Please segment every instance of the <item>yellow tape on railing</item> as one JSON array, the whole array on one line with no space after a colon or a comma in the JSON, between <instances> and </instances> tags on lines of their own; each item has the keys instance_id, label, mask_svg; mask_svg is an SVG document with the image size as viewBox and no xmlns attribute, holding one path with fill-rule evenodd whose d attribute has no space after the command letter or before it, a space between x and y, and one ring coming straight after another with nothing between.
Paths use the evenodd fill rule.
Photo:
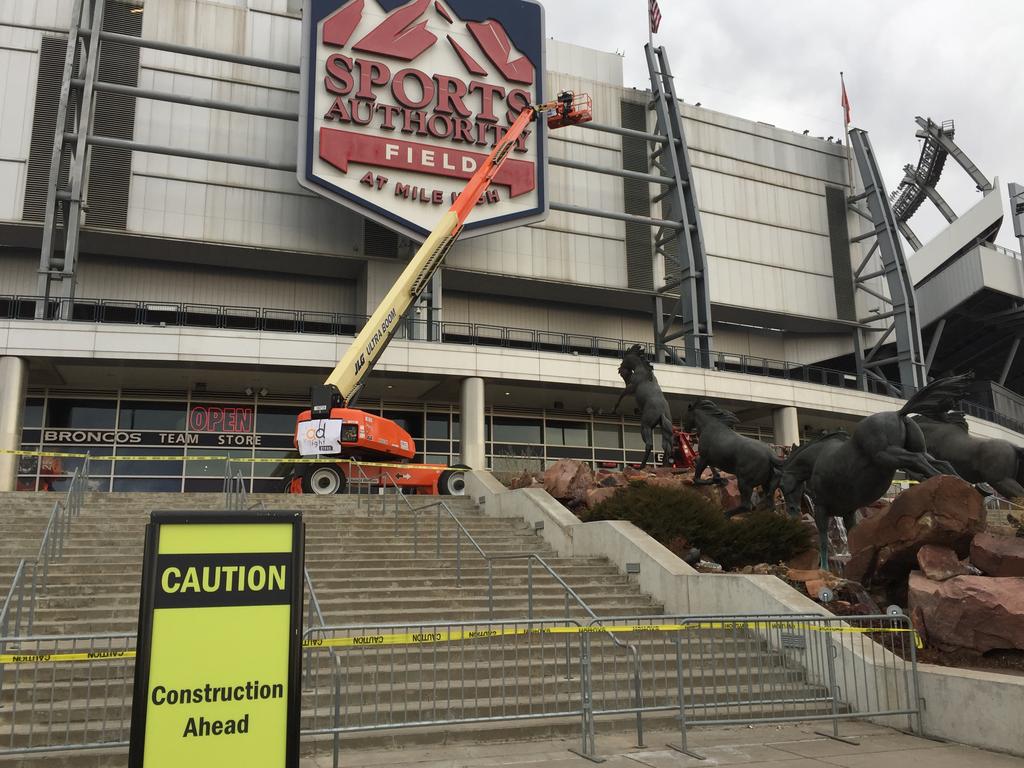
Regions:
<instances>
[{"instance_id":1,"label":"yellow tape on railing","mask_svg":"<svg viewBox=\"0 0 1024 768\"><path fill-rule=\"evenodd\" d=\"M469 630L428 631L413 633L393 633L307 640L303 644L303 648L346 648L397 645L419 645L469 641L496 637L612 633L645 633L705 630L764 629L801 630L839 634L908 633L913 634L915 646L919 649L924 647L915 629L896 627L855 627L799 622L773 621L769 622L747 621L731 622L725 621L675 624L549 627L545 628L504 628ZM131 659L135 657L135 650L118 651L61 652L25 654L0 654L0 664L34 664Z\"/></svg>"}]
</instances>

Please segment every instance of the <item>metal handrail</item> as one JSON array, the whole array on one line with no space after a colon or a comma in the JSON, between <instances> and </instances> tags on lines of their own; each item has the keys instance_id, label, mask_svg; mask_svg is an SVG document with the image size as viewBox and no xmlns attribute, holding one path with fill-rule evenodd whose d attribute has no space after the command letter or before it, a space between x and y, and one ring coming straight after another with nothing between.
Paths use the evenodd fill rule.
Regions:
<instances>
[{"instance_id":1,"label":"metal handrail","mask_svg":"<svg viewBox=\"0 0 1024 768\"><path fill-rule=\"evenodd\" d=\"M385 481L390 480L397 491L396 496L400 497L413 514L413 556L419 555L419 514L426 509L437 508L436 555L440 560L441 540L441 509L457 524L456 549L456 588L462 587L462 538L463 534L487 565L487 616L493 621L495 616L495 563L505 560L526 560L526 607L528 619L534 617L534 561L538 561L564 591L565 597L565 619L569 619L570 597L594 620L598 620L598 616L586 601L562 579L546 560L535 552L511 555L488 555L459 518L445 502L437 501L419 509L414 508L390 473L385 472L380 475ZM640 655L635 645L618 639L612 632L604 631L615 645L628 651L633 657L635 665L634 669L636 676L640 675ZM394 526L396 536L398 531L398 504L395 500ZM382 509L388 503L386 494L382 502ZM568 638L566 638L566 655L568 652Z\"/></svg>"},{"instance_id":2,"label":"metal handrail","mask_svg":"<svg viewBox=\"0 0 1024 768\"><path fill-rule=\"evenodd\" d=\"M17 605L14 622L15 627L19 627L21 623L21 616L24 599L23 590L19 589L19 585L23 582L25 570L27 566L27 560L23 558L20 561L0 612L0 652L2 652L3 644L3 639L8 637L13 633L9 632L11 617L12 606ZM13 634L18 634L17 630Z\"/></svg>"},{"instance_id":3,"label":"metal handrail","mask_svg":"<svg viewBox=\"0 0 1024 768\"><path fill-rule=\"evenodd\" d=\"M35 560L21 559L0 612L0 638L10 636L12 604L18 604L14 615L13 634L21 634L22 616L27 614L28 635L32 633L38 595L47 589L50 563L62 556L72 520L80 515L89 478L91 458L87 455L80 468L75 469L64 500L56 500L45 528ZM29 568L31 573L27 608L24 601Z\"/></svg>"}]
</instances>

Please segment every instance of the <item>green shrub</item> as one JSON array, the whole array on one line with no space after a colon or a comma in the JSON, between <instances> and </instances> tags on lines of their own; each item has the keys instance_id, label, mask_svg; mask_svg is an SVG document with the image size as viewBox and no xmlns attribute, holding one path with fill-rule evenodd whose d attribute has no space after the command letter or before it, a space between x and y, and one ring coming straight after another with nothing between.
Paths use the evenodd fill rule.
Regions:
<instances>
[{"instance_id":1,"label":"green shrub","mask_svg":"<svg viewBox=\"0 0 1024 768\"><path fill-rule=\"evenodd\" d=\"M618 490L614 496L594 507L586 517L587 521L612 520L628 520L677 554L681 554L690 546L698 548L704 556L719 563L727 570L750 565L787 561L811 548L813 544L809 531L801 522L769 511L747 514L744 519L726 520L721 509L698 492L684 487L664 487L633 483Z\"/></svg>"}]
</instances>

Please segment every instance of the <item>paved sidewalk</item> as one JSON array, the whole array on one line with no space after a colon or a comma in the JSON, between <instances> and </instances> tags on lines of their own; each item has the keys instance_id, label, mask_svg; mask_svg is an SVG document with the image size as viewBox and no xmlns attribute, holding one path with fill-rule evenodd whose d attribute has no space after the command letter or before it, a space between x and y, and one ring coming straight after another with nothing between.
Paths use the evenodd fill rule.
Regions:
<instances>
[{"instance_id":1,"label":"paved sidewalk","mask_svg":"<svg viewBox=\"0 0 1024 768\"><path fill-rule=\"evenodd\" d=\"M607 768L687 768L691 766L740 765L762 768L936 768L1024 768L1024 759L953 744L935 742L866 723L843 723L842 735L859 739L858 746L819 737L811 725L739 727L691 730L689 748L708 758L702 762L666 748L668 741L678 742L678 733L651 731L646 736L647 747L639 750L627 735L598 736L598 748ZM403 749L342 751L342 768L393 766L400 768L498 768L502 766L562 768L584 768L594 764L567 751L578 743L569 739L480 745L460 744ZM330 755L303 759L300 768L331 768Z\"/></svg>"}]
</instances>

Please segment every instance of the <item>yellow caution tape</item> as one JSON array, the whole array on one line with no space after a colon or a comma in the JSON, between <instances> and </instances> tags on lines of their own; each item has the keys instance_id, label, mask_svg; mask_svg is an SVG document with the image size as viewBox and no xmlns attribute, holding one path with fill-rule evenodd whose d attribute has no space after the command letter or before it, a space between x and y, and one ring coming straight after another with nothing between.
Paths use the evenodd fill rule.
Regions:
<instances>
[{"instance_id":1,"label":"yellow caution tape","mask_svg":"<svg viewBox=\"0 0 1024 768\"><path fill-rule=\"evenodd\" d=\"M877 633L913 633L916 648L923 649L923 643L913 628L886 627L882 628L833 626L800 622L707 622L676 624L606 626L575 626L540 628L503 628L468 630L451 630L353 636L306 640L303 644L303 648L340 648L431 644L477 640L497 637L615 633L645 633L702 630L771 629L805 630L828 633L866 634ZM32 664L133 659L137 655L134 650L23 654L0 654L0 664Z\"/></svg>"},{"instance_id":2,"label":"yellow caution tape","mask_svg":"<svg viewBox=\"0 0 1024 768\"><path fill-rule=\"evenodd\" d=\"M447 470L449 466L436 464L411 464L368 462L356 462L350 459L326 456L315 458L243 458L218 455L142 456L127 456L117 455L31 451L0 449L0 454L36 457L76 458L80 459L91 458L96 461L224 461L237 464L269 463L276 464L306 464L345 463L362 467L382 468Z\"/></svg>"}]
</instances>

